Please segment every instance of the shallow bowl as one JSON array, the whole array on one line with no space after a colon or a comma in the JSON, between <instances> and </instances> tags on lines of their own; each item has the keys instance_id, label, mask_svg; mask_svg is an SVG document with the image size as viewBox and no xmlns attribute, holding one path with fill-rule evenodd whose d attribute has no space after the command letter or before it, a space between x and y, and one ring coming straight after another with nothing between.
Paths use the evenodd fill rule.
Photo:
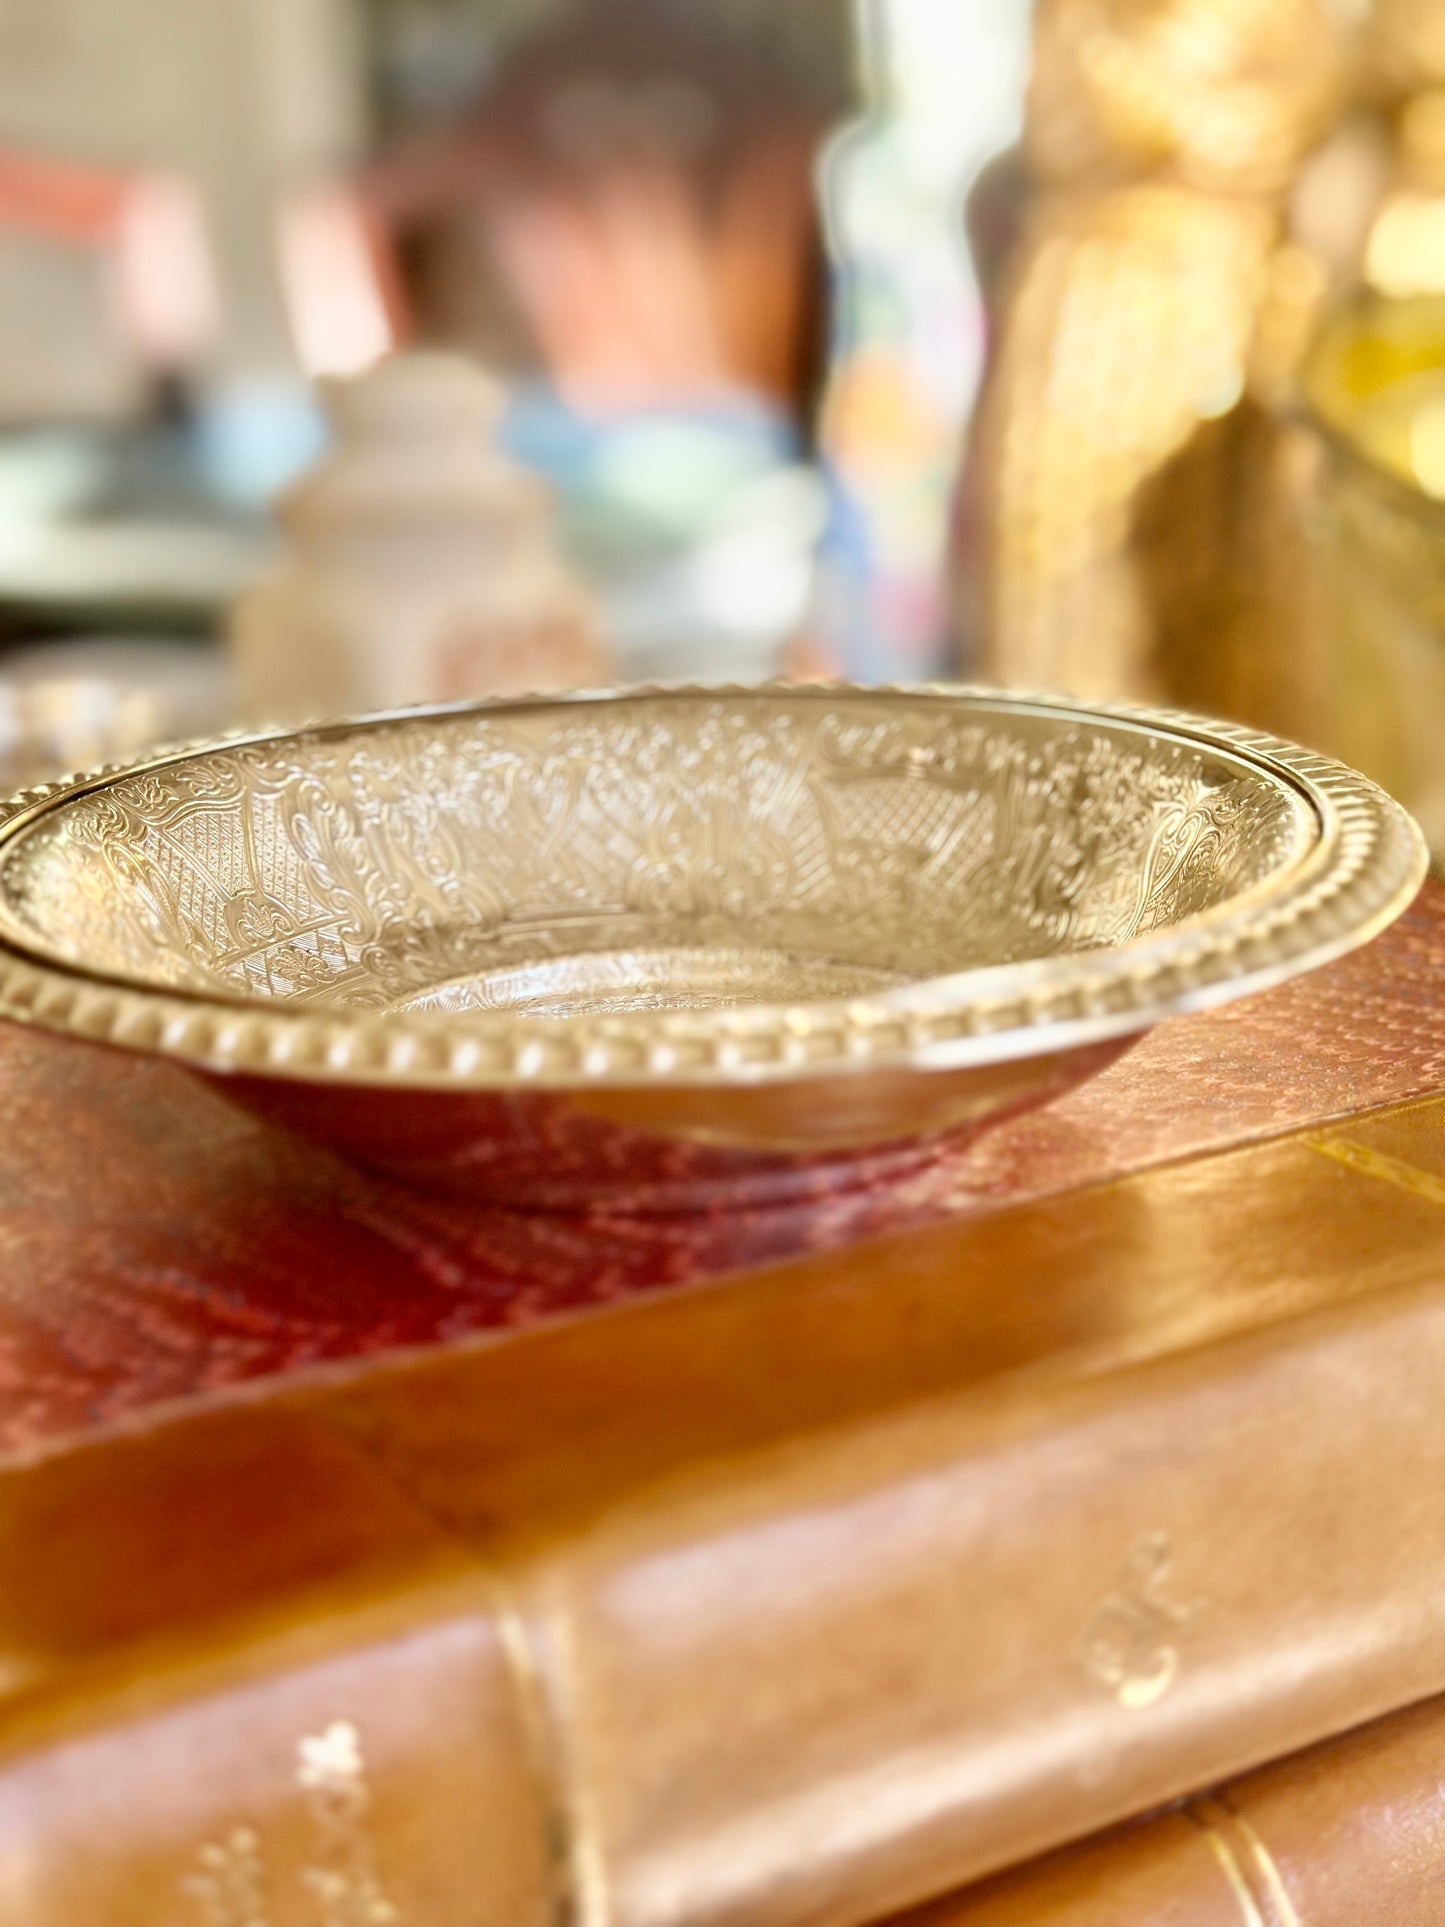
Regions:
<instances>
[{"instance_id":1,"label":"shallow bowl","mask_svg":"<svg viewBox=\"0 0 1445 1927\"><path fill-rule=\"evenodd\" d=\"M27 794L0 825L0 1015L178 1060L232 1097L366 1164L435 1190L532 1209L688 1210L749 1205L897 1172L940 1143L1067 1089L1168 1014L1247 994L1364 943L1407 905L1426 867L1419 832L1389 797L1345 768L1268 737L1176 716L1111 712L984 691L776 687L746 690L641 691L460 706L223 742Z\"/></svg>"}]
</instances>

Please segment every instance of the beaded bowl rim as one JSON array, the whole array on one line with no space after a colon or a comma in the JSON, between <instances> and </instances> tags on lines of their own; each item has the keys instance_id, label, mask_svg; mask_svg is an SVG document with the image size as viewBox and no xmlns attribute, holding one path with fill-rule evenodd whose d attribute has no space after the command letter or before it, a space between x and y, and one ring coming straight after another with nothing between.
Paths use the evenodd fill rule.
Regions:
<instances>
[{"instance_id":1,"label":"beaded bowl rim","mask_svg":"<svg viewBox=\"0 0 1445 1927\"><path fill-rule=\"evenodd\" d=\"M871 1071L956 1070L1067 1050L1139 1033L1166 1017L1251 995L1364 945L1406 910L1427 875L1427 846L1413 819L1377 785L1340 763L1263 732L1178 712L957 684L898 686L778 683L759 685L666 684L429 705L287 729L238 730L31 788L0 805L0 857L41 818L124 780L237 748L321 739L422 721L659 700L955 702L983 711L1126 729L1225 757L1308 807L1319 831L1304 852L1240 894L1178 923L1116 945L973 968L859 995L807 1002L543 1017L502 1011L367 1011L147 986L55 959L12 935L0 936L0 1018L172 1060L204 1072L376 1088L461 1091L712 1086L813 1080Z\"/></svg>"}]
</instances>

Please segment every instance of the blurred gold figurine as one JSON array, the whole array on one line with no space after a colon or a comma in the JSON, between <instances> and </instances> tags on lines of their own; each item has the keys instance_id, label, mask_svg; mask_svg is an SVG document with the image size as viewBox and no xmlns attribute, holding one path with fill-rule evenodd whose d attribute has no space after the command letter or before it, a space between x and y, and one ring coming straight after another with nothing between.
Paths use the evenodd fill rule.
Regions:
<instances>
[{"instance_id":1,"label":"blurred gold figurine","mask_svg":"<svg viewBox=\"0 0 1445 1927\"><path fill-rule=\"evenodd\" d=\"M1374 291L1391 298L1445 294L1445 10L1437 0L1375 0L1365 33L1363 52L1372 105L1382 124L1381 192L1360 262L1360 278Z\"/></svg>"},{"instance_id":2,"label":"blurred gold figurine","mask_svg":"<svg viewBox=\"0 0 1445 1927\"><path fill-rule=\"evenodd\" d=\"M1282 699L1253 643L1258 568L1278 563L1267 537L1267 480L1275 388L1294 358L1327 276L1317 251L1293 239L1301 169L1338 119L1347 72L1345 33L1329 0L1040 0L1025 146L1033 193L1013 259L997 354L976 424L965 491L982 602L966 645L974 667L1007 684L1068 690L1084 696L1158 698L1275 720Z\"/></svg>"},{"instance_id":3,"label":"blurred gold figurine","mask_svg":"<svg viewBox=\"0 0 1445 1927\"><path fill-rule=\"evenodd\" d=\"M1318 660L1317 698L1300 733L1376 778L1411 807L1445 873L1445 10L1437 0L1378 0L1362 38L1362 95L1354 120L1357 148L1370 167L1373 196L1347 297L1332 304L1300 368L1297 400L1316 433L1302 438L1299 495L1310 563L1297 604L1303 638Z\"/></svg>"}]
</instances>

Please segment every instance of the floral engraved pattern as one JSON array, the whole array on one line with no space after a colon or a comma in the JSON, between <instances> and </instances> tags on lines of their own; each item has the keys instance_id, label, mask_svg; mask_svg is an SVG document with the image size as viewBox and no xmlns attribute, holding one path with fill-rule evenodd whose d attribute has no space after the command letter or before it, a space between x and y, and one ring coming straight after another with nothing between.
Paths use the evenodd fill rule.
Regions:
<instances>
[{"instance_id":1,"label":"floral engraved pattern","mask_svg":"<svg viewBox=\"0 0 1445 1927\"><path fill-rule=\"evenodd\" d=\"M835 704L777 693L769 703L698 697L464 714L238 746L122 780L41 820L9 849L0 878L4 919L34 947L116 978L215 994L369 1008L588 1010L618 1008L619 962L642 952L673 959L654 979L653 1006L854 995L873 986L1113 944L1184 919L1258 883L1296 856L1309 836L1308 811L1284 786L1261 783L1209 749L1089 721L1045 729L1028 712L981 715L961 705L857 699ZM517 976L560 959L570 966L538 1002ZM717 958L757 957L756 981L720 968Z\"/></svg>"},{"instance_id":2,"label":"floral engraved pattern","mask_svg":"<svg viewBox=\"0 0 1445 1927\"><path fill-rule=\"evenodd\" d=\"M382 1889L370 1827L371 1798L359 1734L352 1722L338 1719L316 1734L303 1737L297 1748L296 1784L306 1797L316 1834L315 1860L301 1870L301 1884L314 1902L316 1927L400 1927L401 1917ZM259 1834L241 1825L222 1841L206 1844L199 1853L197 1871L183 1882L183 1890L197 1900L205 1927L270 1927L265 1859Z\"/></svg>"},{"instance_id":3,"label":"floral engraved pattern","mask_svg":"<svg viewBox=\"0 0 1445 1927\"><path fill-rule=\"evenodd\" d=\"M184 1889L197 1900L205 1927L269 1927L263 1866L259 1838L252 1829L241 1827L233 1830L223 1841L206 1844L199 1853L197 1872L183 1883Z\"/></svg>"},{"instance_id":4,"label":"floral engraved pattern","mask_svg":"<svg viewBox=\"0 0 1445 1927\"><path fill-rule=\"evenodd\" d=\"M297 1782L309 1798L319 1837L318 1863L305 1870L305 1883L317 1900L321 1927L397 1927L399 1915L382 1890L369 1825L371 1797L364 1770L359 1733L349 1721L335 1721L319 1734L303 1738L298 1749Z\"/></svg>"}]
</instances>

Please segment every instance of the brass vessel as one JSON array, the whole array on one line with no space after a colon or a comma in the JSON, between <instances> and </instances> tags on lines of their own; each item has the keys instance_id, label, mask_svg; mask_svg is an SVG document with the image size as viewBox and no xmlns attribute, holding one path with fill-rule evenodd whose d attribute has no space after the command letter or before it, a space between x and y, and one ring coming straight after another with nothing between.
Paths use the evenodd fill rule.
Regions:
<instances>
[{"instance_id":1,"label":"brass vessel","mask_svg":"<svg viewBox=\"0 0 1445 1927\"><path fill-rule=\"evenodd\" d=\"M1359 945L1406 906L1424 871L1419 833L1388 797L1341 766L1241 728L980 691L779 688L639 691L458 706L221 742L27 794L0 827L0 1015L178 1060L228 1093L372 1166L432 1187L543 1209L688 1209L723 1198L761 1202L901 1169L945 1134L973 1129L1075 1083L1168 1013L1241 995Z\"/></svg>"}]
</instances>

